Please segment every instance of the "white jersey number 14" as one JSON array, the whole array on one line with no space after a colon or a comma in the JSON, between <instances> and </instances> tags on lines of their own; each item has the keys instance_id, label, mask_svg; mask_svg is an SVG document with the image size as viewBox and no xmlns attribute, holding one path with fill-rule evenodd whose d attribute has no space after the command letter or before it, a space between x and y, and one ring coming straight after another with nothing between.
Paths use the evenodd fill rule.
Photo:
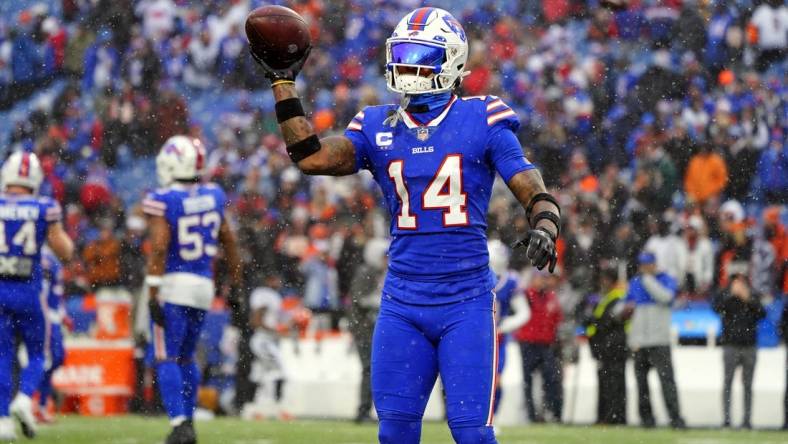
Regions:
<instances>
[{"instance_id":1,"label":"white jersey number 14","mask_svg":"<svg viewBox=\"0 0 788 444\"><path fill-rule=\"evenodd\" d=\"M443 209L443 223L444 227L463 226L468 225L468 214L466 210L467 194L463 192L462 167L462 156L458 154L451 154L446 156L434 177L422 195L422 210ZM417 215L411 213L409 192L403 175L404 165L404 160L396 160L389 164L388 173L395 186L396 193L400 202L400 211L397 217L397 225L399 229L410 230L418 229Z\"/></svg>"}]
</instances>

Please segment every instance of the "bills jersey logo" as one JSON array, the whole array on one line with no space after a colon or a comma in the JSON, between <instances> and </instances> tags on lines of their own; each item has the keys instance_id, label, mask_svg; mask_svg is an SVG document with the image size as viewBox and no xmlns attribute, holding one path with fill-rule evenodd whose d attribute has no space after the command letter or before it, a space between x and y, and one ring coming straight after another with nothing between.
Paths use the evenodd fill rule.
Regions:
<instances>
[{"instance_id":1,"label":"bills jersey logo","mask_svg":"<svg viewBox=\"0 0 788 444\"><path fill-rule=\"evenodd\" d=\"M424 127L421 127L416 130L416 136L419 141L425 141L430 137L430 133L429 129Z\"/></svg>"},{"instance_id":2,"label":"bills jersey logo","mask_svg":"<svg viewBox=\"0 0 788 444\"><path fill-rule=\"evenodd\" d=\"M434 147L432 146L428 146L426 147L416 147L412 148L412 154L416 154L433 153L434 151Z\"/></svg>"}]
</instances>

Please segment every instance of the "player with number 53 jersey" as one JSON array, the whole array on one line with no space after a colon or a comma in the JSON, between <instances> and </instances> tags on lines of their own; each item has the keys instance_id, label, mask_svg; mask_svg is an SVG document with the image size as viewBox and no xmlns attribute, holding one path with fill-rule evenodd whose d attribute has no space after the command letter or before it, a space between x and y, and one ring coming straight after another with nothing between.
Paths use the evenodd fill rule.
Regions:
<instances>
[{"instance_id":1,"label":"player with number 53 jersey","mask_svg":"<svg viewBox=\"0 0 788 444\"><path fill-rule=\"evenodd\" d=\"M157 158L157 172L161 188L149 194L143 202L143 210L149 217L149 233L152 249L145 281L149 289L149 306L152 323L152 340L161 397L173 428L166 440L168 444L188 444L196 441L192 422L200 376L194 360L195 349L205 317L214 297L214 262L221 247L228 263L234 285L240 284L240 265L235 239L225 216L227 198L220 187L211 183L201 183L205 162L205 151L199 140L184 136L173 136L165 142Z\"/></svg>"},{"instance_id":2,"label":"player with number 53 jersey","mask_svg":"<svg viewBox=\"0 0 788 444\"><path fill-rule=\"evenodd\" d=\"M526 211L531 227L518 245L526 246L526 255L536 267L554 269L557 259L555 243L560 227L560 211L556 199L547 193L539 172L527 161L516 135L519 125L516 113L497 96L461 97L455 94L464 76L468 53L467 37L459 21L442 9L426 7L416 9L401 20L386 43L386 84L401 96L401 104L367 107L353 118L343 136L318 138L305 115L293 83L305 59L279 70L270 67L287 65L280 60L262 60L261 67L273 86L277 117L291 158L306 174L345 175L368 169L382 189L391 217L391 242L388 271L372 346L372 387L374 403L380 420L378 438L381 443L413 444L420 441L421 421L430 393L439 374L445 389L447 416L453 439L458 443L496 443L492 427L497 355L493 291L496 280L490 270L486 236L486 216L496 173L502 177Z\"/></svg>"}]
</instances>

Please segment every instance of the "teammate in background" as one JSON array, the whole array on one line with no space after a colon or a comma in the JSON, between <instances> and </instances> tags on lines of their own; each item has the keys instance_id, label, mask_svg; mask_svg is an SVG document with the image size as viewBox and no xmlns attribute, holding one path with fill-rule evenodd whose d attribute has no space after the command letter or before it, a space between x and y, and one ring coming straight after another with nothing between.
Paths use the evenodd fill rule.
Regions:
<instances>
[{"instance_id":1,"label":"teammate in background","mask_svg":"<svg viewBox=\"0 0 788 444\"><path fill-rule=\"evenodd\" d=\"M73 244L61 225L62 213L59 204L52 199L36 195L43 180L43 172L36 154L15 152L7 159L2 168L2 193L0 197L0 441L12 441L16 439L16 434L10 413L20 422L24 436L35 437L35 421L31 397L39 385L44 374L47 321L45 310L46 302L42 296L43 278L41 251L44 244L48 244L55 254L63 261L69 261L73 253ZM12 367L16 352L14 341L17 334L21 336L28 354L28 363L20 375L19 391L12 403Z\"/></svg>"},{"instance_id":2,"label":"teammate in background","mask_svg":"<svg viewBox=\"0 0 788 444\"><path fill-rule=\"evenodd\" d=\"M488 247L490 258L490 267L497 280L494 290L496 297L496 312L498 339L498 363L495 389L494 412L497 413L502 395L500 380L506 361L506 348L510 333L516 330L529 321L531 311L519 285L517 273L509 269L509 262L510 252L509 248L496 238L488 242Z\"/></svg>"},{"instance_id":3,"label":"teammate in background","mask_svg":"<svg viewBox=\"0 0 788 444\"><path fill-rule=\"evenodd\" d=\"M498 349L494 315L494 274L490 271L486 235L486 216L496 171L526 210L531 229L523 233L527 256L535 267L554 269L557 259L555 244L559 232L560 212L557 202L546 190L540 174L526 159L516 135L520 123L515 112L495 96L459 97L454 93L465 74L469 43L461 24L450 14L442 9L426 7L411 12L402 19L385 45L387 87L401 94L401 105L370 106L355 115L343 135L318 139L299 101L294 81L307 56L285 69L274 69L281 61L264 59L253 53L272 85L277 116L290 157L305 174L345 176L363 169L370 170L383 192L392 219L390 261L372 347L372 387L374 403L380 420L378 437L381 443L413 444L420 441L423 412L439 373L446 390L447 416L453 439L459 443L496 443L492 426Z\"/></svg>"},{"instance_id":4,"label":"teammate in background","mask_svg":"<svg viewBox=\"0 0 788 444\"><path fill-rule=\"evenodd\" d=\"M143 202L143 210L149 217L148 227L152 250L149 259L145 282L149 289L149 307L152 324L152 334L160 394L173 430L166 439L166 444L184 444L196 442L193 420L200 375L194 360L195 350L206 312L210 307L215 293L214 282L214 260L221 246L229 267L233 286L240 283L241 267L235 238L224 213L228 202L222 189L213 183L201 183L205 162L205 151L199 140L184 136L174 136L166 141L156 159L158 177L161 188L147 196Z\"/></svg>"},{"instance_id":5,"label":"teammate in background","mask_svg":"<svg viewBox=\"0 0 788 444\"><path fill-rule=\"evenodd\" d=\"M47 406L52 390L51 380L55 370L63 364L65 353L63 340L62 323L65 317L65 309L63 305L63 297L64 287L62 269L62 265L49 248L45 248L42 253L43 284L43 292L46 296L46 314L49 324L49 347L45 372L38 388L39 396L39 407L36 412L38 423L52 423L54 419L48 411Z\"/></svg>"}]
</instances>

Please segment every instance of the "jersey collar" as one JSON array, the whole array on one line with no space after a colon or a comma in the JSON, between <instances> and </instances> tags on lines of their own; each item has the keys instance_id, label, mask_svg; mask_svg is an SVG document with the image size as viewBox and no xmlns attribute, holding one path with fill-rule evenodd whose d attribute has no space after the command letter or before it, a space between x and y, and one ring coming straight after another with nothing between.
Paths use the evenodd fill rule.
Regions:
<instances>
[{"instance_id":1,"label":"jersey collar","mask_svg":"<svg viewBox=\"0 0 788 444\"><path fill-rule=\"evenodd\" d=\"M421 124L411 116L411 114L405 110L399 108L399 112L401 116L403 121L407 127L411 129L420 127L425 126L430 127L434 127L441 123L445 118L448 114L453 104L457 99L457 95L453 95L451 99L445 106L444 110L440 114L430 121L424 124Z\"/></svg>"}]
</instances>

